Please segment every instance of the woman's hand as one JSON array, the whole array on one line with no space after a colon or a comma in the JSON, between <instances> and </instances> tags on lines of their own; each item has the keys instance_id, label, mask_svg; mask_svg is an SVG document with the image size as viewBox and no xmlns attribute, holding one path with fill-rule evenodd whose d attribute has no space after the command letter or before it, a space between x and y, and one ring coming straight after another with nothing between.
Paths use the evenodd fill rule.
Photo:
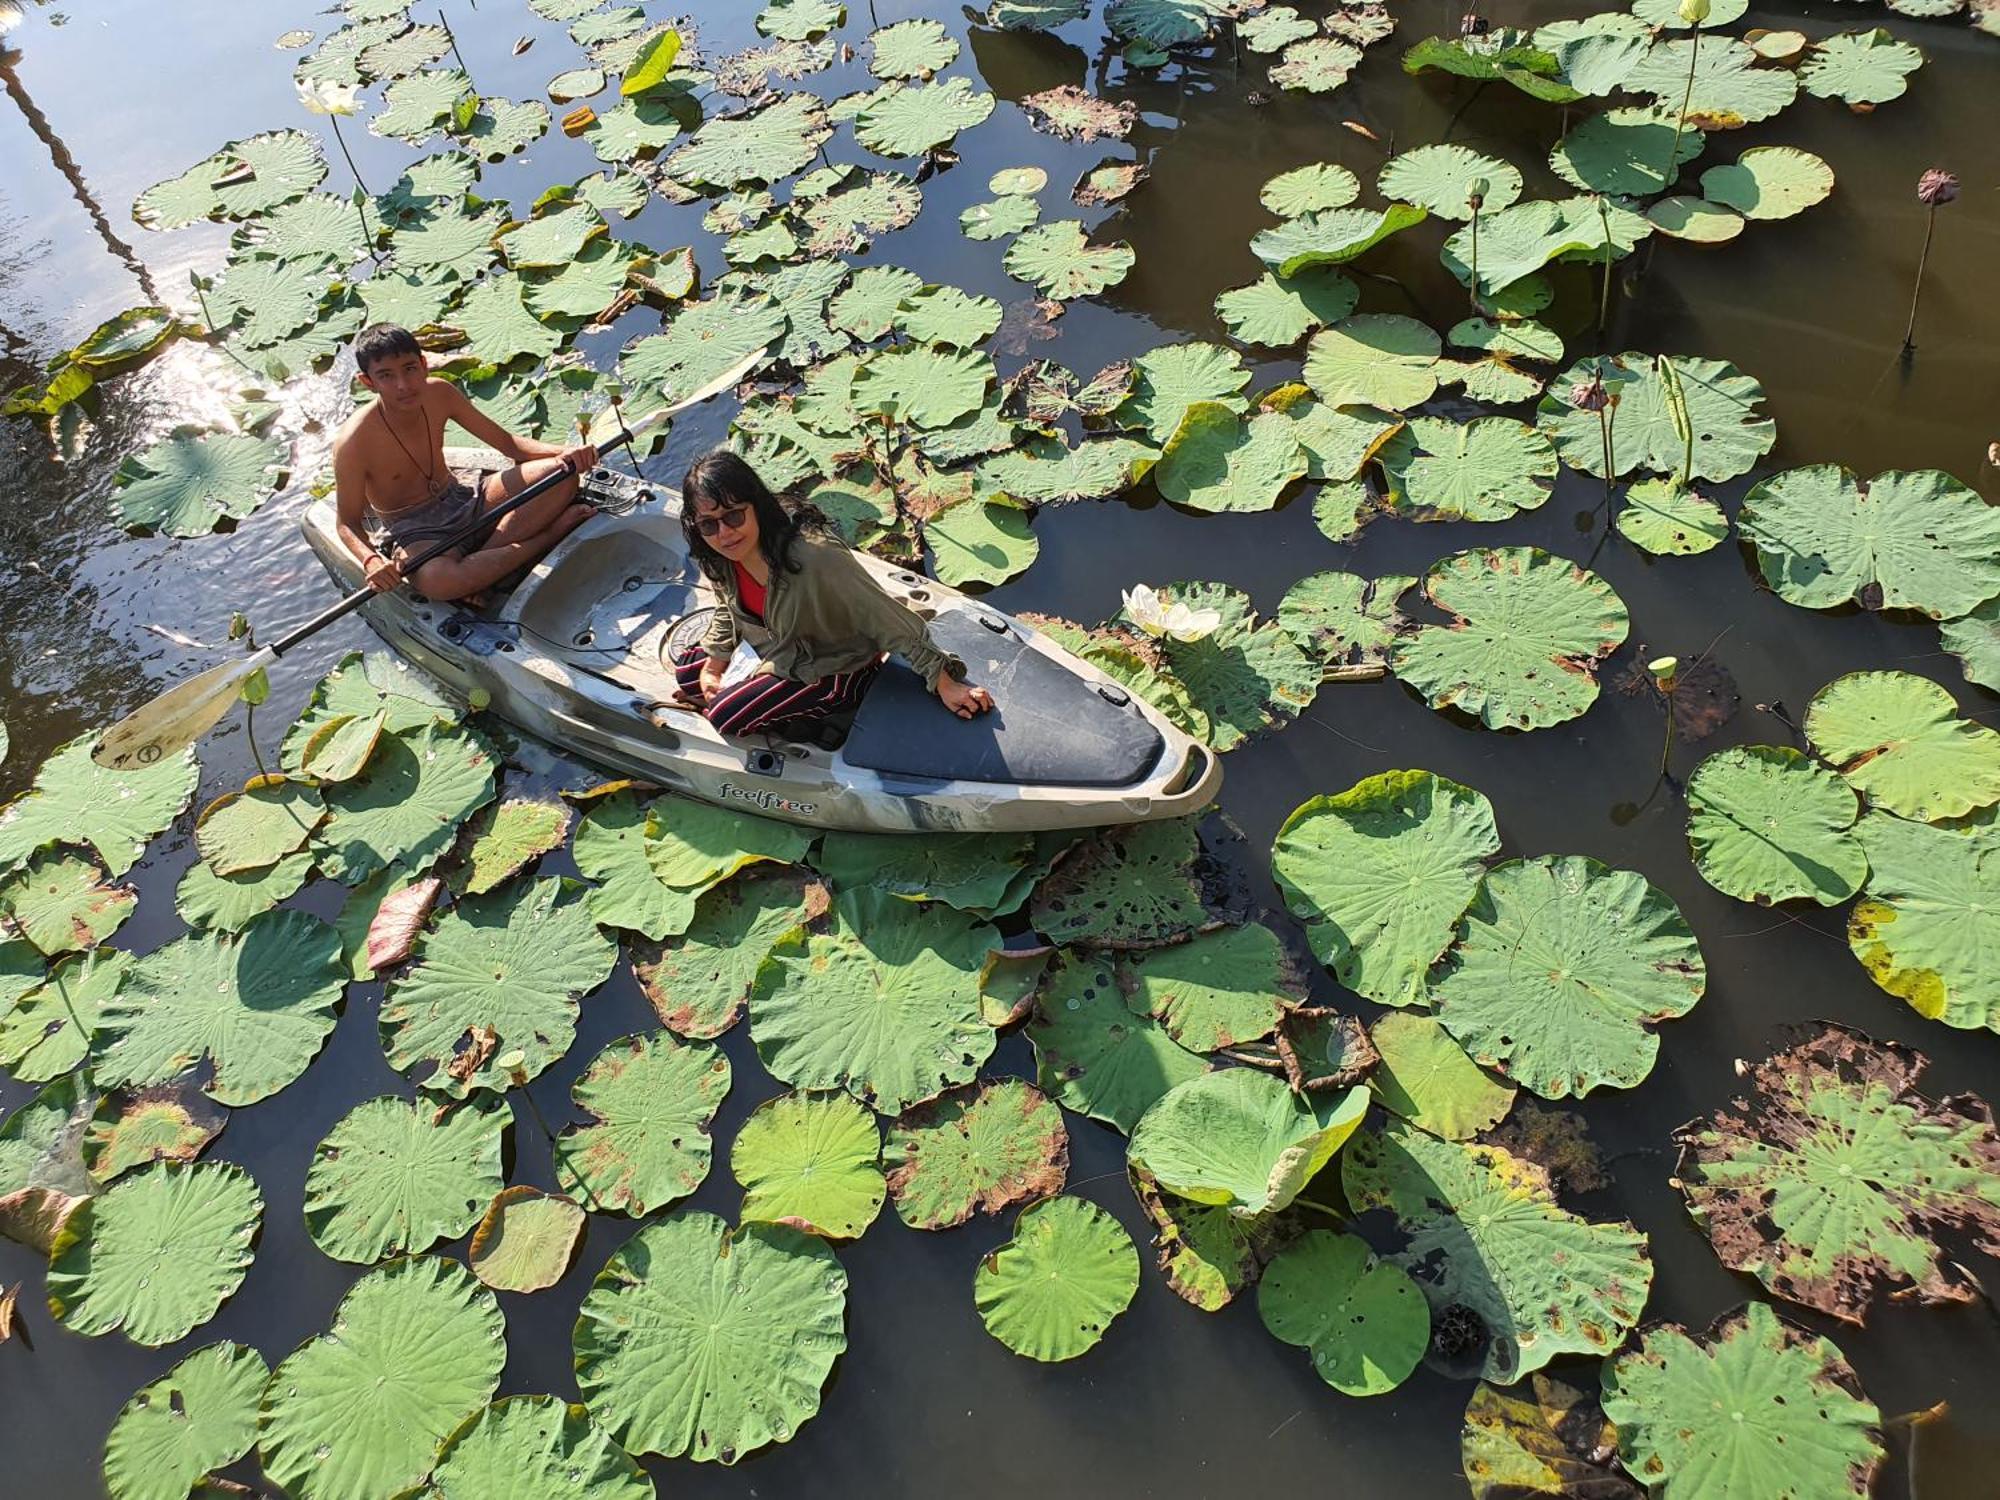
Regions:
<instances>
[{"instance_id":1,"label":"woman's hand","mask_svg":"<svg viewBox=\"0 0 2000 1500\"><path fill-rule=\"evenodd\" d=\"M720 692L729 664L729 659L710 657L703 662L699 678L699 687L704 701L711 700Z\"/></svg>"},{"instance_id":2,"label":"woman's hand","mask_svg":"<svg viewBox=\"0 0 2000 1500\"><path fill-rule=\"evenodd\" d=\"M994 701L987 690L961 681L941 670L935 685L938 698L949 710L962 719L969 720L994 708Z\"/></svg>"}]
</instances>

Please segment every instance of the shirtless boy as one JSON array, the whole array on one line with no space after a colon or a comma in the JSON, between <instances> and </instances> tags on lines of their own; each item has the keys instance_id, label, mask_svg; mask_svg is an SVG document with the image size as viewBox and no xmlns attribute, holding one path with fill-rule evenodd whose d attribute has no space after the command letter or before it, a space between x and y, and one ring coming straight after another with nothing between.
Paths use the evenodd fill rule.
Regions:
<instances>
[{"instance_id":1,"label":"shirtless boy","mask_svg":"<svg viewBox=\"0 0 2000 1500\"><path fill-rule=\"evenodd\" d=\"M409 559L540 479L564 470L571 476L530 503L490 524L459 547L423 565L410 580L418 591L435 602L474 595L544 555L561 538L593 512L577 500L579 475L596 465L598 453L589 445L561 448L511 434L476 409L456 385L430 377L423 352L410 331L381 323L359 334L352 345L360 379L378 398L346 422L333 443L338 530L343 542L363 564L367 585L381 592L397 586ZM491 476L451 471L445 464L442 434L450 422L513 461L515 465Z\"/></svg>"}]
</instances>

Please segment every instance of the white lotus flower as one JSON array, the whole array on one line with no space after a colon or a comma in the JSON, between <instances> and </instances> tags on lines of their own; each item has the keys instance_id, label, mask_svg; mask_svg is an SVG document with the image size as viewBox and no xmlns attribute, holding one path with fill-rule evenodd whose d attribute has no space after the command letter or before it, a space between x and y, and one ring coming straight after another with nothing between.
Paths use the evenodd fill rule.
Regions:
<instances>
[{"instance_id":1,"label":"white lotus flower","mask_svg":"<svg viewBox=\"0 0 2000 1500\"><path fill-rule=\"evenodd\" d=\"M337 82L318 80L301 80L297 82L298 101L310 113L323 116L353 116L359 112L356 86Z\"/></svg>"},{"instance_id":2,"label":"white lotus flower","mask_svg":"<svg viewBox=\"0 0 2000 1500\"><path fill-rule=\"evenodd\" d=\"M1218 628L1222 620L1220 611L1213 609L1194 609L1181 602L1166 603L1152 586L1140 584L1122 593L1125 611L1140 629L1155 637L1168 636L1184 643L1202 639Z\"/></svg>"}]
</instances>

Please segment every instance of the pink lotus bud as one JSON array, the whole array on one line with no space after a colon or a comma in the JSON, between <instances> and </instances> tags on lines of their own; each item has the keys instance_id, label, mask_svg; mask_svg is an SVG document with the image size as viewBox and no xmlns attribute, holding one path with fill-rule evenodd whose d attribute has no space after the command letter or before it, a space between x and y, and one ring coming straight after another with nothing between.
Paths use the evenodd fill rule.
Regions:
<instances>
[{"instance_id":1,"label":"pink lotus bud","mask_svg":"<svg viewBox=\"0 0 2000 1500\"><path fill-rule=\"evenodd\" d=\"M1927 207L1934 208L1954 201L1959 194L1959 179L1951 172L1935 168L1924 171L1920 177L1917 189L1918 200Z\"/></svg>"},{"instance_id":2,"label":"pink lotus bud","mask_svg":"<svg viewBox=\"0 0 2000 1500\"><path fill-rule=\"evenodd\" d=\"M1595 413L1603 411L1610 403L1610 395L1600 377L1594 376L1589 380L1577 382L1569 392L1570 404L1577 409Z\"/></svg>"}]
</instances>

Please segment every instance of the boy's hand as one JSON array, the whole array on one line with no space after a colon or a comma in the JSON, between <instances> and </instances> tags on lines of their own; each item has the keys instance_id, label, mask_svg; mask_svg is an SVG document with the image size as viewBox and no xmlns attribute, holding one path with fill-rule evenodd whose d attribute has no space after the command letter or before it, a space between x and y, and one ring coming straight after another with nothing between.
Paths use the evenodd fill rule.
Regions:
<instances>
[{"instance_id":1,"label":"boy's hand","mask_svg":"<svg viewBox=\"0 0 2000 1500\"><path fill-rule=\"evenodd\" d=\"M599 459L598 450L593 446L586 444L565 449L561 456L572 474L581 475L586 473L597 466Z\"/></svg>"},{"instance_id":2,"label":"boy's hand","mask_svg":"<svg viewBox=\"0 0 2000 1500\"><path fill-rule=\"evenodd\" d=\"M397 564L378 553L371 552L364 562L364 575L366 586L378 592L389 592L402 582L402 574Z\"/></svg>"}]
</instances>

